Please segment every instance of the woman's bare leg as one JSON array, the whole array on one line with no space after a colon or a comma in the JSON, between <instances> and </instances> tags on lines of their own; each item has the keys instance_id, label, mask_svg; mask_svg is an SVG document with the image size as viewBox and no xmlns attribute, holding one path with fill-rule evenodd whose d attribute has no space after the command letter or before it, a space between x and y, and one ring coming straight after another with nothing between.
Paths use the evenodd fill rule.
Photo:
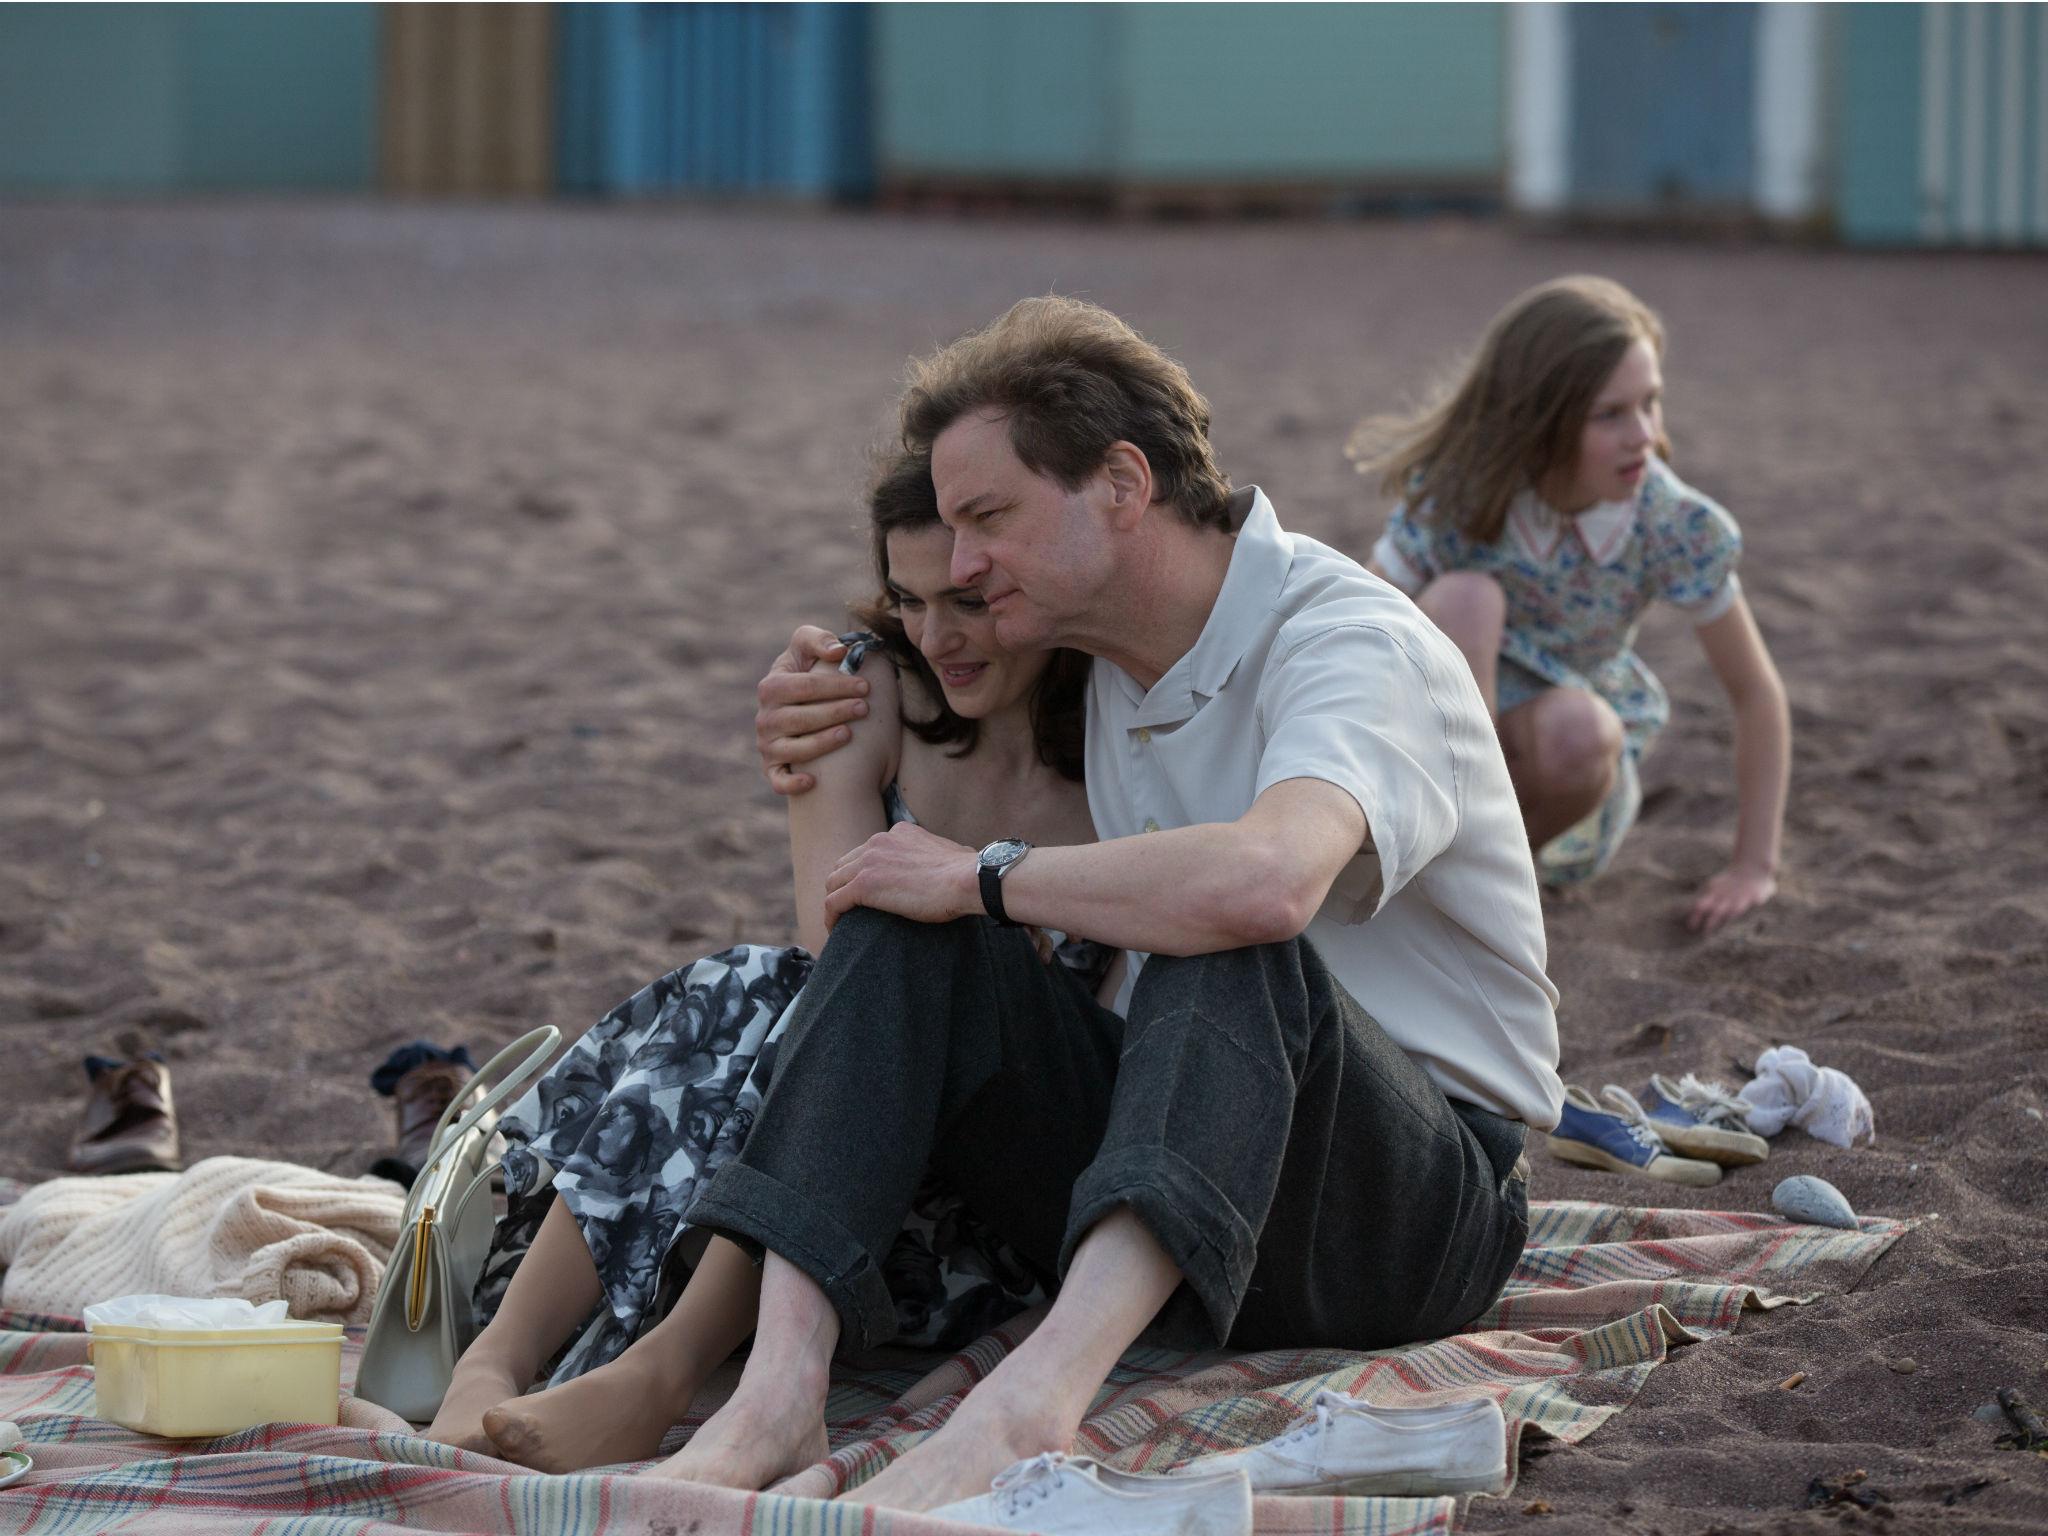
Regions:
<instances>
[{"instance_id":1,"label":"woman's bare leg","mask_svg":"<svg viewBox=\"0 0 2048 1536\"><path fill-rule=\"evenodd\" d=\"M1539 848L1601 806L1615 783L1624 743L1622 724L1610 705L1583 689L1555 687L1513 709L1500 719L1499 734L1533 848Z\"/></svg>"},{"instance_id":2,"label":"woman's bare leg","mask_svg":"<svg viewBox=\"0 0 2048 1536\"><path fill-rule=\"evenodd\" d=\"M1490 713L1498 719L1497 700L1498 661L1505 622L1506 599L1502 588L1492 577L1473 572L1454 572L1429 583L1415 601L1422 611L1455 643L1466 658Z\"/></svg>"},{"instance_id":3,"label":"woman's bare leg","mask_svg":"<svg viewBox=\"0 0 2048 1536\"><path fill-rule=\"evenodd\" d=\"M757 1490L823 1459L828 1450L824 1419L831 1357L840 1333L838 1316L825 1294L806 1274L772 1251L762 1265L756 1338L734 1395L693 1437L689 1443L651 1475Z\"/></svg>"},{"instance_id":4,"label":"woman's bare leg","mask_svg":"<svg viewBox=\"0 0 2048 1536\"><path fill-rule=\"evenodd\" d=\"M482 1427L485 1411L520 1395L532 1381L542 1362L562 1344L602 1297L601 1280L573 1215L559 1197L552 1202L528 1252L521 1260L496 1315L458 1360L448 1392L425 1437L464 1449L500 1454Z\"/></svg>"},{"instance_id":5,"label":"woman's bare leg","mask_svg":"<svg viewBox=\"0 0 2048 1536\"><path fill-rule=\"evenodd\" d=\"M1135 1214L1121 1206L1095 1225L1077 1247L1067 1275L1047 1319L965 1398L943 1426L876 1477L845 1495L848 1500L908 1510L925 1510L986 1492L994 1476L1016 1461L1069 1448L1102 1382L1182 1281L1182 1273Z\"/></svg>"},{"instance_id":6,"label":"woman's bare leg","mask_svg":"<svg viewBox=\"0 0 2048 1536\"><path fill-rule=\"evenodd\" d=\"M558 1473L654 1456L668 1428L683 1418L702 1383L754 1329L761 1289L760 1274L743 1250L724 1238L712 1239L672 1312L613 1361L563 1385L495 1406L483 1415L483 1428L501 1456L540 1471Z\"/></svg>"}]
</instances>

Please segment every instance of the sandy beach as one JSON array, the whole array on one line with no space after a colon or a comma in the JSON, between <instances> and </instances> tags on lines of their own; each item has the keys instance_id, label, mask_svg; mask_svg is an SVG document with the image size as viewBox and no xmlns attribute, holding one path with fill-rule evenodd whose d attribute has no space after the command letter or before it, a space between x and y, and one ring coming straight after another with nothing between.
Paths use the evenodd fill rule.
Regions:
<instances>
[{"instance_id":1,"label":"sandy beach","mask_svg":"<svg viewBox=\"0 0 2048 1536\"><path fill-rule=\"evenodd\" d=\"M651 977L737 938L782 941L793 929L782 812L753 765L753 683L797 621L833 622L864 580L859 488L905 358L1048 289L1108 304L1182 359L1214 404L1224 467L1270 493L1286 525L1364 556L1387 510L1339 451L1359 415L1412 400L1516 290L1568 270L1612 274L1662 311L1676 467L1742 521L1745 586L1792 696L1796 754L1781 894L1768 908L1703 941L1681 919L1733 842L1727 706L1679 615L1653 615L1642 648L1673 694L1674 722L1645 768L1646 813L1608 879L1548 906L1567 1082L1641 1088L1651 1071L1743 1078L1761 1049L1790 1042L1856 1078L1876 1107L1877 1144L1845 1152L1787 1131L1766 1164L1699 1191L1572 1170L1536 1151L1536 1198L1761 1210L1782 1176L1817 1172L1866 1213L1926 1218L1847 1296L1751 1317L1737 1336L1679 1352L1628 1411L1581 1446L1530 1461L1511 1502L1476 1502L1469 1526L1633 1533L2048 1530L2048 1463L1992 1446L2007 1426L1979 1415L2001 1385L2048 1406L2048 269L2048 260L1532 236L1473 222L1094 225L689 209L429 208L315 204L0 208L0 1167L0 1177L61 1173L91 1052L158 1046L171 1061L187 1160L234 1152L359 1173L390 1141L389 1111L365 1080L389 1048L420 1036L485 1051L542 1022L575 1032ZM1863 1470L1886 1510L1808 1509L1809 1481Z\"/></svg>"}]
</instances>

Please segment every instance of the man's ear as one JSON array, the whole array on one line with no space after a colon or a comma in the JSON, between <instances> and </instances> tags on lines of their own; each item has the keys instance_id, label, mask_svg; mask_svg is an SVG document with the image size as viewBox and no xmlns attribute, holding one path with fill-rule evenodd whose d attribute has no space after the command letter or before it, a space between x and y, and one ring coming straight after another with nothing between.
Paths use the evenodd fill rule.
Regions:
<instances>
[{"instance_id":1,"label":"man's ear","mask_svg":"<svg viewBox=\"0 0 2048 1536\"><path fill-rule=\"evenodd\" d=\"M1128 441L1118 440L1106 450L1100 473L1106 486L1114 525L1124 529L1135 527L1152 504L1154 484L1149 462L1141 449Z\"/></svg>"}]
</instances>

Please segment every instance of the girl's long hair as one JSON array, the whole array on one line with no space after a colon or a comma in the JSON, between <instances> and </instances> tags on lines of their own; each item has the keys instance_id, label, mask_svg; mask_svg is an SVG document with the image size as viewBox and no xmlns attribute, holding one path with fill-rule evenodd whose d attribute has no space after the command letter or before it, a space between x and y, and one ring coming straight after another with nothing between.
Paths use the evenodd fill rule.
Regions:
<instances>
[{"instance_id":1,"label":"girl's long hair","mask_svg":"<svg viewBox=\"0 0 2048 1536\"><path fill-rule=\"evenodd\" d=\"M1661 360L1664 350L1664 330L1656 314L1616 281L1582 274L1553 280L1523 293L1495 318L1459 381L1416 414L1371 416L1357 427L1345 449L1363 474L1376 475L1385 494L1403 498L1416 513L1450 519L1466 539L1489 544L1501 536L1511 501L1526 488L1553 502L1568 494L1591 404L1632 343L1645 340ZM1655 450L1668 460L1670 447L1660 433Z\"/></svg>"},{"instance_id":2,"label":"girl's long hair","mask_svg":"<svg viewBox=\"0 0 2048 1536\"><path fill-rule=\"evenodd\" d=\"M978 741L979 721L959 715L946 702L944 691L925 656L909 641L891 588L887 543L890 532L942 526L927 452L896 451L882 463L869 492L871 553L877 584L876 596L851 606L854 622L878 636L888 657L917 680L935 713L928 719L914 719L906 712L904 726L927 743L952 747L951 756L966 756ZM1082 781L1086 686L1091 658L1064 647L1053 651L1033 690L1028 704L1038 759L1071 781Z\"/></svg>"}]
</instances>

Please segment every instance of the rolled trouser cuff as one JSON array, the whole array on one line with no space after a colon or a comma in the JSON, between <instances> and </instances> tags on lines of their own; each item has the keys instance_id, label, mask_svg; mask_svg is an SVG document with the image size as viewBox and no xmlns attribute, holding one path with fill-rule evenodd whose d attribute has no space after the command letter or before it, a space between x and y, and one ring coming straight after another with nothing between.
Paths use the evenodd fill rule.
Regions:
<instances>
[{"instance_id":1,"label":"rolled trouser cuff","mask_svg":"<svg viewBox=\"0 0 2048 1536\"><path fill-rule=\"evenodd\" d=\"M693 1225L728 1237L758 1258L762 1250L775 1252L799 1269L823 1290L840 1320L839 1354L859 1353L890 1342L897 1330L895 1307L879 1262L840 1223L807 1205L796 1190L737 1160L719 1171L704 1194L689 1208L687 1219Z\"/></svg>"},{"instance_id":2,"label":"rolled trouser cuff","mask_svg":"<svg viewBox=\"0 0 2048 1536\"><path fill-rule=\"evenodd\" d=\"M1212 1346L1220 1346L1228 1339L1257 1260L1257 1235L1224 1194L1199 1169L1167 1147L1153 1146L1118 1150L1099 1157L1075 1185L1058 1270L1063 1279L1079 1243L1092 1228L1118 1206L1128 1206L1176 1264L1213 1330Z\"/></svg>"}]
</instances>

